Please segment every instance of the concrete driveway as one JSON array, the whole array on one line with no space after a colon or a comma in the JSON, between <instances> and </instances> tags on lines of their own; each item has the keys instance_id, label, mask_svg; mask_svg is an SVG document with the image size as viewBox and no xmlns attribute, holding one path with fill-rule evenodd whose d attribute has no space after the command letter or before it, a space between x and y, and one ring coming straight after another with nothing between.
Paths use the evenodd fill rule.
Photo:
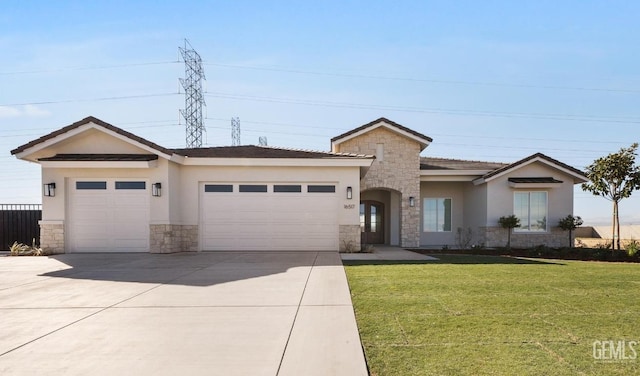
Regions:
<instances>
[{"instance_id":1,"label":"concrete driveway","mask_svg":"<svg viewBox=\"0 0 640 376\"><path fill-rule=\"evenodd\" d=\"M358 333L345 274L338 254L331 252L214 252L185 254L72 254L49 257L0 257L0 374L134 375L366 375L367 371Z\"/></svg>"}]
</instances>

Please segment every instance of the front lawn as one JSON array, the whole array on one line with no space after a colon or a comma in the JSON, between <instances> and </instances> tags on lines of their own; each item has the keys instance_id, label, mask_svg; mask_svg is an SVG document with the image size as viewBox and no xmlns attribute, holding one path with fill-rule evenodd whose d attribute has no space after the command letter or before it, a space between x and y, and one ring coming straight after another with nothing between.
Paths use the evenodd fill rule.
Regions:
<instances>
[{"instance_id":1,"label":"front lawn","mask_svg":"<svg viewBox=\"0 0 640 376\"><path fill-rule=\"evenodd\" d=\"M345 264L360 333L371 374L375 376L395 375L640 375L640 266L635 264L548 260L530 260L505 257L436 255L441 261L414 264L350 262ZM626 347L624 355L612 348L610 344Z\"/></svg>"}]
</instances>

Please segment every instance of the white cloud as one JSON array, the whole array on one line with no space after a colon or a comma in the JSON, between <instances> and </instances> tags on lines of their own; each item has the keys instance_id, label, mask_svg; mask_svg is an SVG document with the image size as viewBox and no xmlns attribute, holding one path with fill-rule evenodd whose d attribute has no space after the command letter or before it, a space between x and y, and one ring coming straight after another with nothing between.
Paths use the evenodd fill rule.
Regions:
<instances>
[{"instance_id":1,"label":"white cloud","mask_svg":"<svg viewBox=\"0 0 640 376\"><path fill-rule=\"evenodd\" d=\"M51 115L49 111L38 107L34 105L25 105L20 107L0 106L0 118L9 118L26 117L30 118L43 117L47 117Z\"/></svg>"},{"instance_id":2,"label":"white cloud","mask_svg":"<svg viewBox=\"0 0 640 376\"><path fill-rule=\"evenodd\" d=\"M5 106L0 106L0 118L6 118L19 117L21 112L17 109L13 107Z\"/></svg>"},{"instance_id":3,"label":"white cloud","mask_svg":"<svg viewBox=\"0 0 640 376\"><path fill-rule=\"evenodd\" d=\"M51 115L51 113L47 110L36 107L38 106L32 105L27 105L23 106L23 112L24 116L29 117L47 117Z\"/></svg>"}]
</instances>

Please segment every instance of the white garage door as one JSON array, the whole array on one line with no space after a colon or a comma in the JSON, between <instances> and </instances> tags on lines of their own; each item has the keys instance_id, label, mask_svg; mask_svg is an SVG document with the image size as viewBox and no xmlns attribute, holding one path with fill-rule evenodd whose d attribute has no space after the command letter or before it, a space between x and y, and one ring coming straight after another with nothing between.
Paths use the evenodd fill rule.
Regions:
<instances>
[{"instance_id":1,"label":"white garage door","mask_svg":"<svg viewBox=\"0 0 640 376\"><path fill-rule=\"evenodd\" d=\"M66 231L67 247L69 252L147 252L149 248L149 190L148 185L144 180L128 179L109 179L97 180L81 179L70 182L68 195L69 205Z\"/></svg>"},{"instance_id":2,"label":"white garage door","mask_svg":"<svg viewBox=\"0 0 640 376\"><path fill-rule=\"evenodd\" d=\"M336 184L248 184L208 183L200 186L201 196L201 249L207 250L338 250L338 229Z\"/></svg>"}]
</instances>

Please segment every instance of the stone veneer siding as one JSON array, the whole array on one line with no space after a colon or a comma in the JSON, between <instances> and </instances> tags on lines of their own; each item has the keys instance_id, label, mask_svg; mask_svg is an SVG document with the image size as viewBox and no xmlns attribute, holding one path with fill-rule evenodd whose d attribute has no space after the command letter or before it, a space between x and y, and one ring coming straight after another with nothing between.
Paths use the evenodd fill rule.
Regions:
<instances>
[{"instance_id":1,"label":"stone veneer siding","mask_svg":"<svg viewBox=\"0 0 640 376\"><path fill-rule=\"evenodd\" d=\"M198 225L178 225L164 224L162 225L150 225L150 252L155 253L198 252Z\"/></svg>"},{"instance_id":2,"label":"stone veneer siding","mask_svg":"<svg viewBox=\"0 0 640 376\"><path fill-rule=\"evenodd\" d=\"M420 154L421 148L419 143L382 127L373 130L339 144L337 151L376 155L377 144L384 144L383 161L375 160L361 183L361 191L378 189L383 190L394 190L401 193L401 230L400 238L402 247L419 247L420 241ZM409 197L415 197L415 207L409 207Z\"/></svg>"},{"instance_id":3,"label":"stone veneer siding","mask_svg":"<svg viewBox=\"0 0 640 376\"><path fill-rule=\"evenodd\" d=\"M511 237L511 247L516 248L531 248L542 245L550 247L566 247L569 243L569 236L568 231L564 231L557 227L552 227L549 232L541 233L524 233L512 232ZM508 237L507 230L501 227L485 227L480 229L481 234L479 242L484 244L488 247L503 247L507 245Z\"/></svg>"},{"instance_id":4,"label":"stone veneer siding","mask_svg":"<svg viewBox=\"0 0 640 376\"><path fill-rule=\"evenodd\" d=\"M40 223L40 247L46 252L50 254L58 254L65 253L64 238L64 224L50 224Z\"/></svg>"},{"instance_id":5,"label":"stone veneer siding","mask_svg":"<svg viewBox=\"0 0 640 376\"><path fill-rule=\"evenodd\" d=\"M339 225L339 248L340 252L359 252L361 249L361 230L360 225Z\"/></svg>"}]
</instances>

